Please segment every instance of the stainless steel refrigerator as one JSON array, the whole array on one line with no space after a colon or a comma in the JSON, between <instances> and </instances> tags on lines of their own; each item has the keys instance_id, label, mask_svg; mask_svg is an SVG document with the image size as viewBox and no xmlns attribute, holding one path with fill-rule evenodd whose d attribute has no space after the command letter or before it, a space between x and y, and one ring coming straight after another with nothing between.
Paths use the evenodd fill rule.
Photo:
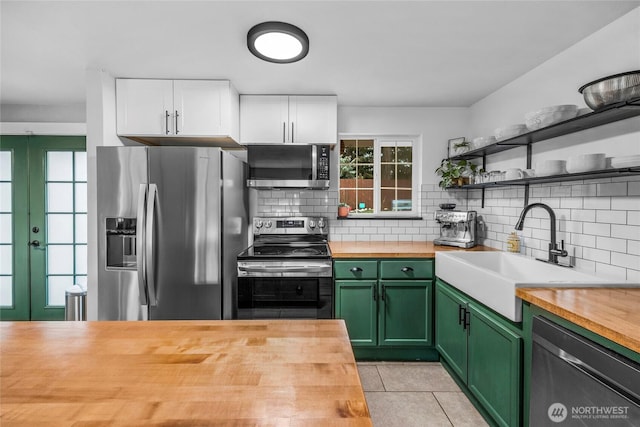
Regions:
<instances>
[{"instance_id":1,"label":"stainless steel refrigerator","mask_svg":"<svg viewBox=\"0 0 640 427\"><path fill-rule=\"evenodd\" d=\"M237 289L236 255L247 246L248 200L245 186L246 174L245 162L218 148L174 147L97 147L99 264L98 283L98 320L211 319L235 319Z\"/></svg>"}]
</instances>

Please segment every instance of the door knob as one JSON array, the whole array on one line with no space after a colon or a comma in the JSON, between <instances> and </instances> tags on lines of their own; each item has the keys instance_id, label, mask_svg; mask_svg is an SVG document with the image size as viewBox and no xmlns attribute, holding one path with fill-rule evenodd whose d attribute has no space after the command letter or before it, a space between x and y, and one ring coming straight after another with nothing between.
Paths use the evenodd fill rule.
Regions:
<instances>
[{"instance_id":1,"label":"door knob","mask_svg":"<svg viewBox=\"0 0 640 427\"><path fill-rule=\"evenodd\" d=\"M39 247L40 245L40 241L38 240L34 240L30 242L29 241L29 245L35 247Z\"/></svg>"}]
</instances>

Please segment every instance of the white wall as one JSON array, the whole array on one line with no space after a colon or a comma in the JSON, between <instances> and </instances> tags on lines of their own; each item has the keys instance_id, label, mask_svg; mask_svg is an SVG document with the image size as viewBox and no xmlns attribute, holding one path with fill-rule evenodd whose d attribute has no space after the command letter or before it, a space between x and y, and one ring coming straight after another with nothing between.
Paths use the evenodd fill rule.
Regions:
<instances>
[{"instance_id":1,"label":"white wall","mask_svg":"<svg viewBox=\"0 0 640 427\"><path fill-rule=\"evenodd\" d=\"M97 274L98 270L97 249L97 177L96 146L123 146L122 142L116 135L115 82L115 78L105 71L96 69L88 69L86 73L86 85L87 91L86 108L87 130L86 148L87 152L87 187L88 259L87 312L88 320L97 320Z\"/></svg>"},{"instance_id":2,"label":"white wall","mask_svg":"<svg viewBox=\"0 0 640 427\"><path fill-rule=\"evenodd\" d=\"M2 122L27 122L50 123L84 123L86 120L86 108L84 103L79 104L57 105L7 104L0 105L0 115Z\"/></svg>"}]
</instances>

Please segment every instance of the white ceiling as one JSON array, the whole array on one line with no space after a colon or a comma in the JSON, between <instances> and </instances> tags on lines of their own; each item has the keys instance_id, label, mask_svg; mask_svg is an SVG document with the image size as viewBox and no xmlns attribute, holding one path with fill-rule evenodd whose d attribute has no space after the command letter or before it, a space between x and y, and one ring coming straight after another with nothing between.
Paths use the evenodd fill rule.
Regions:
<instances>
[{"instance_id":1,"label":"white ceiling","mask_svg":"<svg viewBox=\"0 0 640 427\"><path fill-rule=\"evenodd\" d=\"M116 77L145 77L199 79L230 79L241 93L337 94L341 106L469 106L639 5L640 1L285 1L67 1L2 1L0 5L1 23L1 104L55 105L83 103L85 98L85 71L88 67L104 69ZM301 27L310 37L310 54L299 63L283 65L264 62L252 56L246 48L246 33L254 24L270 20L285 21Z\"/></svg>"}]
</instances>

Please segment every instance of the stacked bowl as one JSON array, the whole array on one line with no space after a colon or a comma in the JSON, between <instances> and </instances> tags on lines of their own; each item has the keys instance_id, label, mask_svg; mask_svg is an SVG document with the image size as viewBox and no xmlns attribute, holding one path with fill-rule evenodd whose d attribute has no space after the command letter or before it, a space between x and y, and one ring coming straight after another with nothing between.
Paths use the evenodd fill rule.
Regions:
<instances>
[{"instance_id":1,"label":"stacked bowl","mask_svg":"<svg viewBox=\"0 0 640 427\"><path fill-rule=\"evenodd\" d=\"M539 110L533 111L525 114L525 123L528 130L532 131L546 127L564 121L568 120L577 116L579 110L577 105L557 105L543 108Z\"/></svg>"}]
</instances>

